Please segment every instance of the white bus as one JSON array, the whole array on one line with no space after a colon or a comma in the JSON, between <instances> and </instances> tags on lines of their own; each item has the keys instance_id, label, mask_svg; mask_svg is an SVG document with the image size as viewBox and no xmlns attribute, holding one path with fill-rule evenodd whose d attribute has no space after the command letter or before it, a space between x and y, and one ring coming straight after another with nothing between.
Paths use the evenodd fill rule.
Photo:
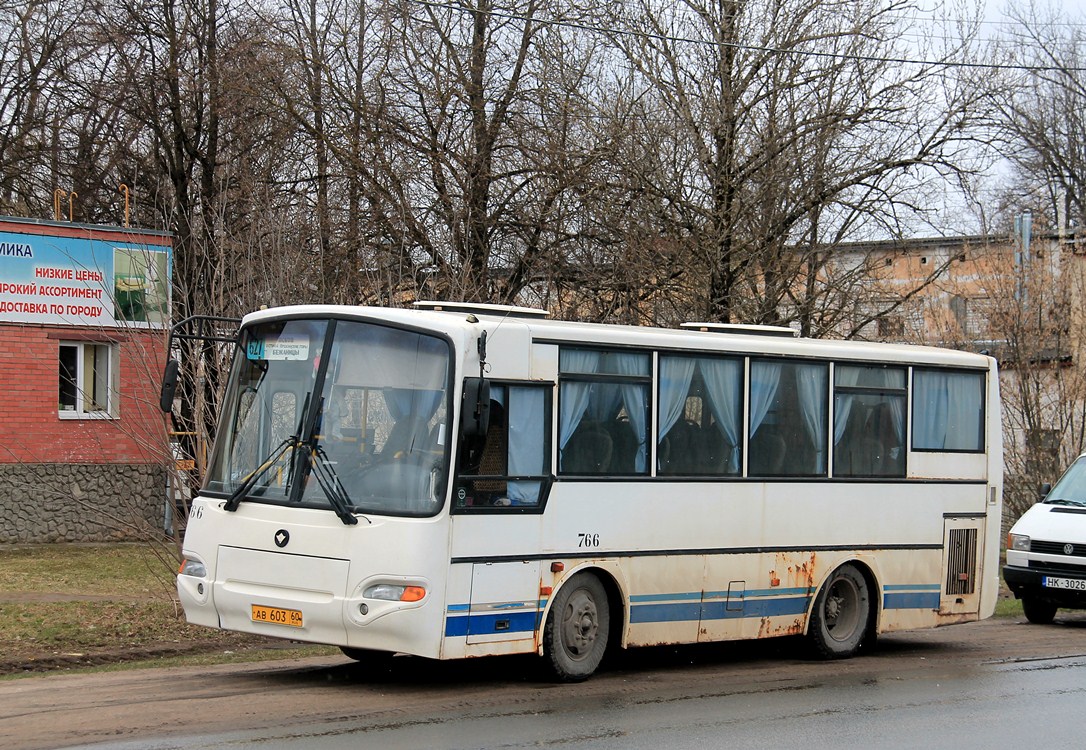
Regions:
<instances>
[{"instance_id":1,"label":"white bus","mask_svg":"<svg viewBox=\"0 0 1086 750\"><path fill-rule=\"evenodd\" d=\"M851 656L881 633L977 620L991 615L997 598L1002 466L997 370L989 356L932 348L795 338L789 330L691 324L679 330L552 321L531 308L421 302L416 310L302 305L254 312L243 319L205 486L191 505L177 586L188 620L206 626L339 646L351 658L374 661L399 653L439 659L537 652L563 681L588 678L609 648L803 635L827 659Z\"/></svg>"}]
</instances>

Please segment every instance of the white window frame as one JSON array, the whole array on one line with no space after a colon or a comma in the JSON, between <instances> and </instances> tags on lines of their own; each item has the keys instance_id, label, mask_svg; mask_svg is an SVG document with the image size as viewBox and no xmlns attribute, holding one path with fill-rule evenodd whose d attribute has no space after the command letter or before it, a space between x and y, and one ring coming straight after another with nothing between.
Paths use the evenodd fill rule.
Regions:
<instances>
[{"instance_id":1,"label":"white window frame","mask_svg":"<svg viewBox=\"0 0 1086 750\"><path fill-rule=\"evenodd\" d=\"M58 416L62 419L114 419L118 417L117 410L118 402L116 382L119 362L119 348L117 344L103 341L60 341L58 351L58 367L60 363L60 355L64 348L76 349L75 394L74 408L66 409L60 402L60 376L58 371ZM105 403L96 408L84 385L88 376L87 367L95 367L95 354L99 347L105 348L106 353L104 360L106 371L99 379L104 386Z\"/></svg>"}]
</instances>

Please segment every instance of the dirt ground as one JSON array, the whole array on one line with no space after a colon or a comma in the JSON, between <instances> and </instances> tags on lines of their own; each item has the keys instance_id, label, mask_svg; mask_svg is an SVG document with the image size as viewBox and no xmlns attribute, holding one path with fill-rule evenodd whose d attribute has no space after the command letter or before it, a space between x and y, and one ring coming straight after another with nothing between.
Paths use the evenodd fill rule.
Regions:
<instances>
[{"instance_id":1,"label":"dirt ground","mask_svg":"<svg viewBox=\"0 0 1086 750\"><path fill-rule=\"evenodd\" d=\"M681 697L692 691L749 694L752 685L769 685L772 690L829 674L836 680L880 682L915 675L937 680L942 673L966 674L989 665L1086 655L1086 613L1060 613L1055 624L1039 627L1014 617L883 636L871 654L832 664L803 657L791 638L701 646L644 648L622 653L586 684L556 686L533 671L531 657L499 657L446 663L406 657L388 671L375 672L338 655L271 662L145 669L100 674L55 674L0 681L0 748L42 750L101 742L126 746L161 746L168 738L211 737L203 746L223 747L218 740L239 732L271 732L304 737L317 724L388 727L430 716L446 717L481 711L491 716L533 710L557 694L570 703L569 712L582 702L605 702L620 697L630 704L651 692Z\"/></svg>"},{"instance_id":2,"label":"dirt ground","mask_svg":"<svg viewBox=\"0 0 1086 750\"><path fill-rule=\"evenodd\" d=\"M107 665L153 661L208 654L212 662L214 655L228 655L231 662L295 656L298 649L315 648L299 642L216 630L189 625L179 619L158 641L130 644L118 642L110 647L42 648L33 643L5 643L0 651L0 676L68 671ZM115 597L52 593L0 593L0 605L37 602L111 602ZM999 598L1006 599L1014 598L1004 586ZM1082 617L1086 624L1086 612Z\"/></svg>"}]
</instances>

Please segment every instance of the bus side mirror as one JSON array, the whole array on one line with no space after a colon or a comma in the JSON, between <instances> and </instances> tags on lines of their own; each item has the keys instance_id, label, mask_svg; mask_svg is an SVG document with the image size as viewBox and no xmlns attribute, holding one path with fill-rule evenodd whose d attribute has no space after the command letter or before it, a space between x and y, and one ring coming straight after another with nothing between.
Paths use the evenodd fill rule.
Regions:
<instances>
[{"instance_id":1,"label":"bus side mirror","mask_svg":"<svg viewBox=\"0 0 1086 750\"><path fill-rule=\"evenodd\" d=\"M171 413L176 391L179 368L179 362L175 359L170 359L166 365L163 377L160 395L160 409L165 413Z\"/></svg>"},{"instance_id":2,"label":"bus side mirror","mask_svg":"<svg viewBox=\"0 0 1086 750\"><path fill-rule=\"evenodd\" d=\"M1043 501L1051 491L1052 485L1046 482L1041 485L1039 489L1039 494L1038 501Z\"/></svg>"},{"instance_id":3,"label":"bus side mirror","mask_svg":"<svg viewBox=\"0 0 1086 750\"><path fill-rule=\"evenodd\" d=\"M469 377L464 380L461 408L461 436L466 437L485 437L489 424L490 398L490 382L484 378Z\"/></svg>"}]
</instances>

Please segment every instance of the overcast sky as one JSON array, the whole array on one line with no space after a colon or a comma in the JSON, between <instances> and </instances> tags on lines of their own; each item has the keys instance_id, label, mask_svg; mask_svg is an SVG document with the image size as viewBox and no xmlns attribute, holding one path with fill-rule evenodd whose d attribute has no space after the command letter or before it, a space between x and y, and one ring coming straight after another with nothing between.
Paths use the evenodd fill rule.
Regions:
<instances>
[{"instance_id":1,"label":"overcast sky","mask_svg":"<svg viewBox=\"0 0 1086 750\"><path fill-rule=\"evenodd\" d=\"M1057 14L1061 16L1068 22L1086 23L1086 0L1035 0L1039 7L1048 7L1056 9ZM1007 0L985 0L985 11L986 27L997 29L1000 23L1008 21L1005 12L1009 4ZM1029 0L1014 0L1014 4L1018 6L1024 6L1028 5Z\"/></svg>"}]
</instances>

